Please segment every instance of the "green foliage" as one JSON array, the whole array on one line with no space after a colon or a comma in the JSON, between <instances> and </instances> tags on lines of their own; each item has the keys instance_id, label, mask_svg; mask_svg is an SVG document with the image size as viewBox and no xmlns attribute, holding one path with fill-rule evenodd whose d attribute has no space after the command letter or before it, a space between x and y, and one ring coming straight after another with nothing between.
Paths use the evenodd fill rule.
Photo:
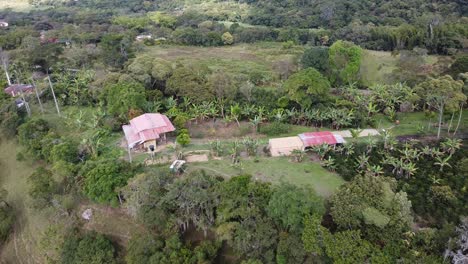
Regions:
<instances>
[{"instance_id":1,"label":"green foliage","mask_svg":"<svg viewBox=\"0 0 468 264\"><path fill-rule=\"evenodd\" d=\"M110 240L103 235L91 232L84 235L73 233L66 236L62 249L61 256L61 263L80 264L88 263L93 264L110 264L117 263L115 256L116 256L116 251Z\"/></svg>"},{"instance_id":2,"label":"green foliage","mask_svg":"<svg viewBox=\"0 0 468 264\"><path fill-rule=\"evenodd\" d=\"M184 147L190 144L191 140L190 136L187 130L182 130L179 133L176 138L176 142L182 146Z\"/></svg>"},{"instance_id":3,"label":"green foliage","mask_svg":"<svg viewBox=\"0 0 468 264\"><path fill-rule=\"evenodd\" d=\"M14 214L13 209L6 201L8 192L0 187L0 242L3 242L8 236L13 226L14 221L15 217Z\"/></svg>"},{"instance_id":4,"label":"green foliage","mask_svg":"<svg viewBox=\"0 0 468 264\"><path fill-rule=\"evenodd\" d=\"M302 235L302 239L304 246L305 251L317 256L321 256L325 254L324 250L325 244L325 240L330 234L329 230L321 225L321 220L320 216L316 215L305 216L304 221L304 229Z\"/></svg>"},{"instance_id":5,"label":"green foliage","mask_svg":"<svg viewBox=\"0 0 468 264\"><path fill-rule=\"evenodd\" d=\"M457 77L460 73L464 73L468 72L468 55L463 55L461 56L456 58L456 59L452 64L450 67L450 73L453 77Z\"/></svg>"},{"instance_id":6,"label":"green foliage","mask_svg":"<svg viewBox=\"0 0 468 264\"><path fill-rule=\"evenodd\" d=\"M362 56L362 49L350 42L338 40L332 45L329 50L329 59L332 76L333 83L338 84L344 84L351 83L355 82L359 80L359 73Z\"/></svg>"},{"instance_id":7,"label":"green foliage","mask_svg":"<svg viewBox=\"0 0 468 264\"><path fill-rule=\"evenodd\" d=\"M14 216L13 209L10 207L2 204L2 201L0 201L0 242L2 242L6 240L12 229L14 221Z\"/></svg>"},{"instance_id":8,"label":"green foliage","mask_svg":"<svg viewBox=\"0 0 468 264\"><path fill-rule=\"evenodd\" d=\"M221 36L222 38L222 42L223 40L224 45L232 45L234 42L234 38L230 32L226 32Z\"/></svg>"},{"instance_id":9,"label":"green foliage","mask_svg":"<svg viewBox=\"0 0 468 264\"><path fill-rule=\"evenodd\" d=\"M66 161L64 162L74 163L78 162L78 145L70 140L66 139L60 143L53 146L50 155L49 159L53 161L53 162Z\"/></svg>"},{"instance_id":10,"label":"green foliage","mask_svg":"<svg viewBox=\"0 0 468 264\"><path fill-rule=\"evenodd\" d=\"M274 123L262 124L260 127L259 132L266 135L271 136L276 136L287 133L290 131L290 125L278 122L272 122Z\"/></svg>"},{"instance_id":11,"label":"green foliage","mask_svg":"<svg viewBox=\"0 0 468 264\"><path fill-rule=\"evenodd\" d=\"M290 99L298 103L304 109L309 108L315 104L326 101L326 100L329 95L330 84L328 80L319 72L313 68L309 68L300 71L290 76L288 80L284 83L284 87L288 94Z\"/></svg>"},{"instance_id":12,"label":"green foliage","mask_svg":"<svg viewBox=\"0 0 468 264\"><path fill-rule=\"evenodd\" d=\"M321 72L323 74L327 73L327 72L329 68L329 48L327 47L310 47L304 51L304 54L302 55L301 62L303 68L314 68Z\"/></svg>"},{"instance_id":13,"label":"green foliage","mask_svg":"<svg viewBox=\"0 0 468 264\"><path fill-rule=\"evenodd\" d=\"M180 97L186 97L191 99L196 102L200 102L212 100L214 96L212 87L209 85L207 77L210 71L208 67L205 67L197 65L185 65L177 68L167 82L167 86L165 91L167 94L174 95Z\"/></svg>"},{"instance_id":14,"label":"green foliage","mask_svg":"<svg viewBox=\"0 0 468 264\"><path fill-rule=\"evenodd\" d=\"M460 103L465 102L467 98L463 93L462 89L463 87L463 82L454 80L451 76L447 75L437 78L432 78L426 81L419 84L415 89L415 91L423 101L423 103L433 109L439 110L442 104L444 105L443 108L451 112L458 111Z\"/></svg>"},{"instance_id":15,"label":"green foliage","mask_svg":"<svg viewBox=\"0 0 468 264\"><path fill-rule=\"evenodd\" d=\"M303 227L303 219L306 215L313 214L322 215L325 211L322 199L319 197L311 187L298 187L294 185L286 183L282 183L274 189L266 210L269 216L284 230L292 232L300 232Z\"/></svg>"},{"instance_id":16,"label":"green foliage","mask_svg":"<svg viewBox=\"0 0 468 264\"><path fill-rule=\"evenodd\" d=\"M366 238L372 241L381 241L388 242L399 239L404 232L408 231L412 222L411 209L411 203L407 198L406 192L395 192L395 181L391 178L367 176L358 176L349 183L343 186L330 200L331 206L331 214L334 221L341 230L350 229L360 229Z\"/></svg>"},{"instance_id":17,"label":"green foliage","mask_svg":"<svg viewBox=\"0 0 468 264\"><path fill-rule=\"evenodd\" d=\"M125 258L126 262L130 264L149 263L184 263L188 264L203 263L211 263L217 255L218 250L221 245L220 243L208 241L204 241L192 250L185 246L177 235L173 235L165 240L161 238L156 238L149 234L133 236L129 243L127 254Z\"/></svg>"},{"instance_id":18,"label":"green foliage","mask_svg":"<svg viewBox=\"0 0 468 264\"><path fill-rule=\"evenodd\" d=\"M103 96L108 108L109 113L121 118L125 120L127 118L127 114L130 109L142 109L146 101L145 96L145 91L144 87L140 84L136 82L122 82L110 85L106 87Z\"/></svg>"},{"instance_id":19,"label":"green foliage","mask_svg":"<svg viewBox=\"0 0 468 264\"><path fill-rule=\"evenodd\" d=\"M28 192L30 196L33 200L34 205L38 207L47 206L50 202L53 196L57 190L57 185L53 178L52 172L42 167L37 168L33 174L29 176L28 180L29 188Z\"/></svg>"},{"instance_id":20,"label":"green foliage","mask_svg":"<svg viewBox=\"0 0 468 264\"><path fill-rule=\"evenodd\" d=\"M49 130L49 125L45 120L41 119L32 119L21 125L18 129L18 137L20 144L27 148L25 149L39 159L41 156L41 151L43 147L41 143L42 139L45 137Z\"/></svg>"},{"instance_id":21,"label":"green foliage","mask_svg":"<svg viewBox=\"0 0 468 264\"><path fill-rule=\"evenodd\" d=\"M215 219L215 210L217 203L215 197L214 187L218 181L217 179L210 175L208 175L203 171L197 171L190 173L187 178L176 181L169 188L165 198L175 215L179 223L186 227L191 223L193 223L197 229L201 229L206 233L210 227L214 225Z\"/></svg>"},{"instance_id":22,"label":"green foliage","mask_svg":"<svg viewBox=\"0 0 468 264\"><path fill-rule=\"evenodd\" d=\"M331 236L325 236L325 251L327 255L334 263L345 264L361 263L365 263L367 258L372 254L373 249L371 244L367 241L361 238L361 234L359 230L346 230L348 231L339 232Z\"/></svg>"},{"instance_id":23,"label":"green foliage","mask_svg":"<svg viewBox=\"0 0 468 264\"><path fill-rule=\"evenodd\" d=\"M141 30L148 26L150 22L150 18L144 17L121 16L116 16L118 17L113 18L112 23L118 25L120 25L126 28L138 30Z\"/></svg>"},{"instance_id":24,"label":"green foliage","mask_svg":"<svg viewBox=\"0 0 468 264\"><path fill-rule=\"evenodd\" d=\"M297 263L303 263L306 256L306 252L305 252L303 244L300 237L295 234L281 232L279 236L279 240L278 245L276 252L276 261L278 264Z\"/></svg>"},{"instance_id":25,"label":"green foliage","mask_svg":"<svg viewBox=\"0 0 468 264\"><path fill-rule=\"evenodd\" d=\"M85 176L84 187L83 191L89 198L97 202L104 203L109 203L114 206L118 204L118 189L126 185L129 178L132 177L132 172L129 164L122 162L115 162L111 160L101 160L95 164L90 164L91 168L86 171L84 175Z\"/></svg>"},{"instance_id":26,"label":"green foliage","mask_svg":"<svg viewBox=\"0 0 468 264\"><path fill-rule=\"evenodd\" d=\"M102 52L102 57L105 63L110 66L117 68L121 68L126 61L133 55L132 42L131 36L120 34L111 33L104 36L101 41L100 45Z\"/></svg>"},{"instance_id":27,"label":"green foliage","mask_svg":"<svg viewBox=\"0 0 468 264\"><path fill-rule=\"evenodd\" d=\"M160 12L150 12L146 14L148 15L148 17L157 25L164 27L173 29L175 26L177 22L177 21L176 17Z\"/></svg>"}]
</instances>

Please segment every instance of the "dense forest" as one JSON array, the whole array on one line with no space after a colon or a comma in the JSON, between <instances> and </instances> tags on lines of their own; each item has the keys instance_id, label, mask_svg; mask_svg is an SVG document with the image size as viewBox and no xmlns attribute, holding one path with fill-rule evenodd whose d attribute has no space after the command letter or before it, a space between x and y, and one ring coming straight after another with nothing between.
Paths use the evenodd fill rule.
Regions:
<instances>
[{"instance_id":1,"label":"dense forest","mask_svg":"<svg viewBox=\"0 0 468 264\"><path fill-rule=\"evenodd\" d=\"M17 0L0 5L0 263L253 263L466 263L468 259L468 103L468 4L465 0L451 1L238 0L145 0ZM145 113L162 113L175 127L149 147L132 147L123 128ZM331 131L340 135L341 142L316 143L276 157L272 150L272 140L293 138Z\"/></svg>"}]
</instances>

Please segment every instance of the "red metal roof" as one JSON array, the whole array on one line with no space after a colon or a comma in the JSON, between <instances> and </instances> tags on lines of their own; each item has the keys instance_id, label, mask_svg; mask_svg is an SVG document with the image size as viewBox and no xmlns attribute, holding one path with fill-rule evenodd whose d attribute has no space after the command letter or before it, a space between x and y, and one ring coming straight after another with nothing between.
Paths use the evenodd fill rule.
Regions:
<instances>
[{"instance_id":1,"label":"red metal roof","mask_svg":"<svg viewBox=\"0 0 468 264\"><path fill-rule=\"evenodd\" d=\"M340 143L334 134L328 131L323 131L325 132L309 132L301 134L299 136L303 142L305 147L309 147L311 146L324 144L324 143L332 145L335 144Z\"/></svg>"},{"instance_id":2,"label":"red metal roof","mask_svg":"<svg viewBox=\"0 0 468 264\"><path fill-rule=\"evenodd\" d=\"M22 93L26 94L31 93L34 91L34 86L26 84L13 84L4 89L4 92L8 94L9 94L14 97L19 95Z\"/></svg>"},{"instance_id":3,"label":"red metal roof","mask_svg":"<svg viewBox=\"0 0 468 264\"><path fill-rule=\"evenodd\" d=\"M129 125L125 125L122 127L127 140L128 145L132 147L137 144L141 144L142 143L150 140L154 140L160 138L160 134L175 131L175 128L167 117L167 116L160 114L150 113L152 114L144 114L135 118L131 120Z\"/></svg>"}]
</instances>

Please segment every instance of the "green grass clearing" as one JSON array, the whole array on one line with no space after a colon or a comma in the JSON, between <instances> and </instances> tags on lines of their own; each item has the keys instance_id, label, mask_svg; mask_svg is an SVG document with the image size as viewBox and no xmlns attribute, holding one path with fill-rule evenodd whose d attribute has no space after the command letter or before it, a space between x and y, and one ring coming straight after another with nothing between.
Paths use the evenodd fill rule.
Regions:
<instances>
[{"instance_id":1,"label":"green grass clearing","mask_svg":"<svg viewBox=\"0 0 468 264\"><path fill-rule=\"evenodd\" d=\"M344 183L344 180L336 174L332 173L321 167L318 163L307 161L300 163L294 163L284 156L279 158L260 158L258 163L251 159L245 159L241 161L240 167L234 167L229 160L212 160L208 162L200 163L192 163L188 165L189 170L194 169L203 169L217 173L227 178L242 174L248 174L252 175L254 179L275 183L283 181L301 186L308 185L312 186L320 195L326 197L334 193L338 187Z\"/></svg>"}]
</instances>

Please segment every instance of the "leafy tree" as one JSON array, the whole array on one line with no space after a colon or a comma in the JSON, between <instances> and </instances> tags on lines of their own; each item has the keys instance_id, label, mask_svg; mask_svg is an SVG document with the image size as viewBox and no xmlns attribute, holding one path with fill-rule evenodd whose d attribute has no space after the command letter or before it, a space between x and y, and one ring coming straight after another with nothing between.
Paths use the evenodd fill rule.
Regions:
<instances>
[{"instance_id":1,"label":"leafy tree","mask_svg":"<svg viewBox=\"0 0 468 264\"><path fill-rule=\"evenodd\" d=\"M53 179L52 172L42 167L39 167L29 176L28 181L29 185L29 189L28 193L34 200L34 204L38 206L43 206L48 204L57 190L57 185Z\"/></svg>"},{"instance_id":2,"label":"leafy tree","mask_svg":"<svg viewBox=\"0 0 468 264\"><path fill-rule=\"evenodd\" d=\"M48 124L45 120L41 119L32 119L21 125L18 129L18 137L20 144L26 147L27 151L31 153L37 157L41 157L41 153L42 145L41 141L46 135L50 129Z\"/></svg>"},{"instance_id":3,"label":"leafy tree","mask_svg":"<svg viewBox=\"0 0 468 264\"><path fill-rule=\"evenodd\" d=\"M329 81L321 74L316 69L312 68L308 68L300 71L290 76L288 80L283 84L290 97L290 99L298 103L304 109L309 108L315 103L323 102L328 96L330 85Z\"/></svg>"},{"instance_id":4,"label":"leafy tree","mask_svg":"<svg viewBox=\"0 0 468 264\"><path fill-rule=\"evenodd\" d=\"M103 37L100 43L100 47L102 51L102 56L105 63L110 66L117 68L121 68L126 61L133 55L132 42L131 36L120 34L111 33L104 36Z\"/></svg>"},{"instance_id":5,"label":"leafy tree","mask_svg":"<svg viewBox=\"0 0 468 264\"><path fill-rule=\"evenodd\" d=\"M178 221L186 230L191 222L199 229L203 230L206 234L208 230L215 222L215 209L217 204L215 196L214 187L217 181L213 176L207 174L203 171L194 171L187 178L176 181L170 186L164 199L172 206Z\"/></svg>"},{"instance_id":6,"label":"leafy tree","mask_svg":"<svg viewBox=\"0 0 468 264\"><path fill-rule=\"evenodd\" d=\"M187 130L185 129L184 129L177 135L176 140L176 142L180 144L182 146L187 146L191 141L190 136Z\"/></svg>"},{"instance_id":7,"label":"leafy tree","mask_svg":"<svg viewBox=\"0 0 468 264\"><path fill-rule=\"evenodd\" d=\"M314 68L321 72L323 74L324 74L328 71L329 67L329 48L327 47L310 47L304 51L304 54L302 55L301 62L303 68Z\"/></svg>"},{"instance_id":8,"label":"leafy tree","mask_svg":"<svg viewBox=\"0 0 468 264\"><path fill-rule=\"evenodd\" d=\"M109 203L112 205L117 205L119 200L118 197L118 193L117 189L126 185L128 180L132 175L130 165L124 162L115 162L111 160L104 160L104 159L92 165L86 164L92 168L86 168L84 186L84 193L93 200L102 203Z\"/></svg>"},{"instance_id":9,"label":"leafy tree","mask_svg":"<svg viewBox=\"0 0 468 264\"><path fill-rule=\"evenodd\" d=\"M440 135L442 122L442 118L445 110L453 113L459 109L460 104L464 103L467 99L463 92L463 82L454 80L451 76L447 75L437 78L432 78L426 81L419 84L415 89L415 91L423 101L424 105L439 111L439 119L438 132L437 136L439 139Z\"/></svg>"},{"instance_id":10,"label":"leafy tree","mask_svg":"<svg viewBox=\"0 0 468 264\"><path fill-rule=\"evenodd\" d=\"M70 140L66 139L60 143L53 146L50 155L50 159L54 162L64 161L67 162L74 163L78 162L78 145Z\"/></svg>"},{"instance_id":11,"label":"leafy tree","mask_svg":"<svg viewBox=\"0 0 468 264\"><path fill-rule=\"evenodd\" d=\"M191 99L195 102L199 102L208 101L213 99L214 95L212 87L208 83L207 75L210 71L207 67L195 65L187 65L185 66L180 66L174 71L172 76L168 79L166 88L165 92L168 94L177 96L182 97L186 97Z\"/></svg>"},{"instance_id":12,"label":"leafy tree","mask_svg":"<svg viewBox=\"0 0 468 264\"><path fill-rule=\"evenodd\" d=\"M115 256L116 256L116 251L110 240L103 235L91 232L82 236L78 234L71 234L67 236L62 247L61 258L61 263L80 264L88 263L93 264L110 264L117 263Z\"/></svg>"},{"instance_id":13,"label":"leafy tree","mask_svg":"<svg viewBox=\"0 0 468 264\"><path fill-rule=\"evenodd\" d=\"M278 245L276 252L276 261L278 264L295 263L303 263L306 256L306 252L305 252L303 244L300 237L295 234L281 232L279 236L279 240Z\"/></svg>"},{"instance_id":14,"label":"leafy tree","mask_svg":"<svg viewBox=\"0 0 468 264\"><path fill-rule=\"evenodd\" d=\"M358 46L354 45L353 43L339 40L332 45L329 50L329 58L330 66L332 74L332 79L333 83L342 84L350 83L354 82L358 80L358 75L360 68L362 53L362 49Z\"/></svg>"},{"instance_id":15,"label":"leafy tree","mask_svg":"<svg viewBox=\"0 0 468 264\"><path fill-rule=\"evenodd\" d=\"M304 187L298 187L294 185L285 183L281 183L280 185L274 188L267 209L268 214L284 231L299 232L302 230L303 225L302 221L305 216L311 214L315 214L322 215L325 211L322 199L318 196L312 188L308 186Z\"/></svg>"},{"instance_id":16,"label":"leafy tree","mask_svg":"<svg viewBox=\"0 0 468 264\"><path fill-rule=\"evenodd\" d=\"M27 54L26 59L29 65L34 66L40 66L44 72L48 72L52 66L56 65L60 60L60 56L63 52L63 48L59 45L54 43L48 43L41 45L38 44L28 48L30 49L25 53Z\"/></svg>"},{"instance_id":17,"label":"leafy tree","mask_svg":"<svg viewBox=\"0 0 468 264\"><path fill-rule=\"evenodd\" d=\"M145 103L145 91L144 87L140 84L136 82L121 82L116 84L110 85L105 88L104 94L104 98L108 108L109 113L119 117L125 119L127 114L130 109L142 109Z\"/></svg>"},{"instance_id":18,"label":"leafy tree","mask_svg":"<svg viewBox=\"0 0 468 264\"><path fill-rule=\"evenodd\" d=\"M459 74L468 72L468 55L462 55L455 60L450 67L450 73L455 79Z\"/></svg>"},{"instance_id":19,"label":"leafy tree","mask_svg":"<svg viewBox=\"0 0 468 264\"><path fill-rule=\"evenodd\" d=\"M153 22L162 27L171 28L171 29L175 28L175 26L177 22L177 18L173 16L160 12L150 12L146 14L148 15L148 16Z\"/></svg>"},{"instance_id":20,"label":"leafy tree","mask_svg":"<svg viewBox=\"0 0 468 264\"><path fill-rule=\"evenodd\" d=\"M359 176L354 178L351 182L341 187L339 191L330 199L331 209L330 213L340 230L353 229L360 229L364 236L371 241L375 241L390 242L399 239L404 232L408 231L412 222L411 209L411 202L408 200L405 192L396 192L396 181L390 178L367 176Z\"/></svg>"}]
</instances>

